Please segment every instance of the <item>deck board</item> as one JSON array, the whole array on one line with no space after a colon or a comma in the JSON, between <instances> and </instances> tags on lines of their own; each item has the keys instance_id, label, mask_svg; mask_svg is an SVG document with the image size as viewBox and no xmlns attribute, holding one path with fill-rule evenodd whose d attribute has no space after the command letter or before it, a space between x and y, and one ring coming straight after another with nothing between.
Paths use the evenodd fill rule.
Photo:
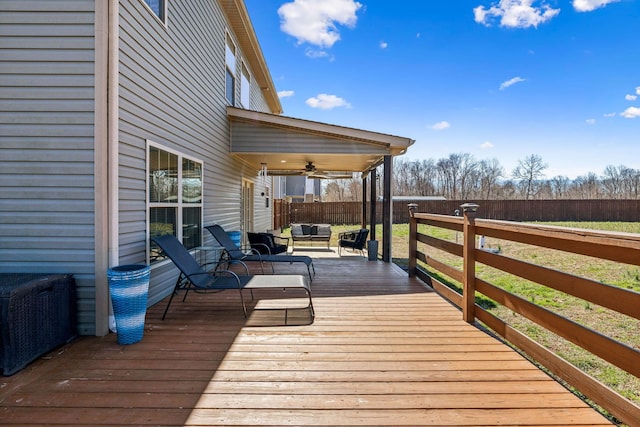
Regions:
<instances>
[{"instance_id":1,"label":"deck board","mask_svg":"<svg viewBox=\"0 0 640 427\"><path fill-rule=\"evenodd\" d=\"M249 319L243 319L237 292L189 296L186 302L175 300L165 321L160 321L164 302L148 310L144 339L138 344L119 346L114 333L104 337L83 337L54 351L12 376L0 378L0 426L113 426L332 425L549 426L605 426L611 423L514 351L482 331L461 321L461 312L393 265L352 257L340 259L315 259L317 275L312 284L316 319L310 326L307 311L289 310L288 321L295 326L284 326L283 310L259 310L303 303L305 299L292 292L258 291Z\"/></svg>"}]
</instances>

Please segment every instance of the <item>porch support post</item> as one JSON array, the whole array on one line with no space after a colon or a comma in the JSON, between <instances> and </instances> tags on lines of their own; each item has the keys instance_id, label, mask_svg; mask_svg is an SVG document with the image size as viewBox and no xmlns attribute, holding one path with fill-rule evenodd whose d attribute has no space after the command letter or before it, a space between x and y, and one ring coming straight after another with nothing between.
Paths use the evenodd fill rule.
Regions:
<instances>
[{"instance_id":1,"label":"porch support post","mask_svg":"<svg viewBox=\"0 0 640 427\"><path fill-rule=\"evenodd\" d=\"M466 203L461 206L464 215L463 230L463 320L469 323L475 323L475 228L475 220L478 204Z\"/></svg>"},{"instance_id":2,"label":"porch support post","mask_svg":"<svg viewBox=\"0 0 640 427\"><path fill-rule=\"evenodd\" d=\"M409 252L408 271L409 277L415 277L417 268L417 221L415 217L415 212L419 204L414 203L410 203L408 206L410 214L409 246Z\"/></svg>"},{"instance_id":3,"label":"porch support post","mask_svg":"<svg viewBox=\"0 0 640 427\"><path fill-rule=\"evenodd\" d=\"M392 156L386 155L384 158L384 171L383 192L384 194L382 226L383 230L383 237L382 260L385 262L391 262L392 252L392 226L393 222L391 186L392 178Z\"/></svg>"},{"instance_id":4,"label":"porch support post","mask_svg":"<svg viewBox=\"0 0 640 427\"><path fill-rule=\"evenodd\" d=\"M375 168L370 171L369 177L370 191L370 213L369 217L370 233L370 240L376 240L376 226L377 214L376 210L377 204L377 171Z\"/></svg>"},{"instance_id":5,"label":"porch support post","mask_svg":"<svg viewBox=\"0 0 640 427\"><path fill-rule=\"evenodd\" d=\"M362 211L361 228L366 228L367 220L367 178L363 176L362 181Z\"/></svg>"}]
</instances>

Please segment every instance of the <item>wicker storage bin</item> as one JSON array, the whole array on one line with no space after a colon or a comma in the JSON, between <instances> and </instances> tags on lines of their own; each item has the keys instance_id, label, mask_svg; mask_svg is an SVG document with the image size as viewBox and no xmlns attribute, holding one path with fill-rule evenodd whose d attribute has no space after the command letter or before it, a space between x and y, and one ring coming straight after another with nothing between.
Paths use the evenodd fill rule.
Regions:
<instances>
[{"instance_id":1,"label":"wicker storage bin","mask_svg":"<svg viewBox=\"0 0 640 427\"><path fill-rule=\"evenodd\" d=\"M25 367L29 363L58 346L66 343L76 336L76 313L75 280L71 274L2 273L0 277L0 365L3 375L11 375Z\"/></svg>"}]
</instances>

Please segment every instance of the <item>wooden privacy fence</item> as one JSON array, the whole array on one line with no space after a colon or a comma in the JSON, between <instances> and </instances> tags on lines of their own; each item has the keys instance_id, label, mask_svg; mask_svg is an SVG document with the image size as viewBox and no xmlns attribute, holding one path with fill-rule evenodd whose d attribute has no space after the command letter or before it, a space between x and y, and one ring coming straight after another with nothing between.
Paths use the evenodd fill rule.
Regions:
<instances>
[{"instance_id":1,"label":"wooden privacy fence","mask_svg":"<svg viewBox=\"0 0 640 427\"><path fill-rule=\"evenodd\" d=\"M476 303L476 295L482 295L608 362L636 377L640 377L640 351L612 337L604 335L482 279L477 276L476 263L481 264L581 299L621 314L631 319L640 319L640 294L635 292L539 265L529 263L476 247L476 236L484 236L608 260L636 266L640 265L640 236L621 233L614 233L525 224L476 218L476 205L468 204L458 208L464 211L462 217L414 213L410 220L409 263L409 275L419 277L447 299L462 309L462 315L465 321L472 323L477 319L553 373L626 424L638 426L640 421L640 407L577 368L509 325L508 321L489 312ZM462 270L436 259L422 250L431 247L462 258ZM420 232L432 227L442 228L462 233L461 243L434 237L429 233ZM425 270L423 265L462 284L462 294L456 291Z\"/></svg>"},{"instance_id":2,"label":"wooden privacy fence","mask_svg":"<svg viewBox=\"0 0 640 427\"><path fill-rule=\"evenodd\" d=\"M291 223L323 223L335 225L348 224L357 224L361 223L362 215L362 202L330 202L298 203L289 203L290 219Z\"/></svg>"},{"instance_id":3,"label":"wooden privacy fence","mask_svg":"<svg viewBox=\"0 0 640 427\"><path fill-rule=\"evenodd\" d=\"M441 200L393 201L393 223L409 223L408 203L417 203L417 212L427 212L452 216L464 203L471 202L481 205L483 210L479 213L481 218L524 222L539 221L620 221L631 222L640 221L640 200L601 200L469 200L459 201ZM274 212L274 222L285 227L292 223L360 224L362 220L362 202L340 202L290 203L282 202L282 211ZM376 223L382 223L382 202L378 202Z\"/></svg>"},{"instance_id":4,"label":"wooden privacy fence","mask_svg":"<svg viewBox=\"0 0 640 427\"><path fill-rule=\"evenodd\" d=\"M291 223L290 218L289 202L288 204L284 199L275 199L273 203L273 221L275 229L281 229L288 226Z\"/></svg>"}]
</instances>

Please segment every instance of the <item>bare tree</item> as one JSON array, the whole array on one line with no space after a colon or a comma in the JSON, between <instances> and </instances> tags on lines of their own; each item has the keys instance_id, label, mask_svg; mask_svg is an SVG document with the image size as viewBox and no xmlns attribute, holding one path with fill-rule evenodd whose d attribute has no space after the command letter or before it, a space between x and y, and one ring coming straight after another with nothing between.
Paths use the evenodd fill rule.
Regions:
<instances>
[{"instance_id":1,"label":"bare tree","mask_svg":"<svg viewBox=\"0 0 640 427\"><path fill-rule=\"evenodd\" d=\"M362 201L362 180L358 179L349 179L346 184L350 197L351 201Z\"/></svg>"},{"instance_id":2,"label":"bare tree","mask_svg":"<svg viewBox=\"0 0 640 427\"><path fill-rule=\"evenodd\" d=\"M577 195L577 198L584 199L595 199L599 198L600 193L599 188L600 187L598 178L596 174L590 171L588 174L577 177L573 182L571 187L573 192Z\"/></svg>"},{"instance_id":3,"label":"bare tree","mask_svg":"<svg viewBox=\"0 0 640 427\"><path fill-rule=\"evenodd\" d=\"M614 199L623 197L623 172L626 167L622 166L617 167L612 165L608 165L604 170L604 176L603 174L602 184L605 194L610 198Z\"/></svg>"},{"instance_id":4,"label":"bare tree","mask_svg":"<svg viewBox=\"0 0 640 427\"><path fill-rule=\"evenodd\" d=\"M493 197L497 196L500 178L504 176L504 170L497 159L494 158L489 160L483 160L479 162L480 176L479 182L480 186L479 191L480 192L479 196L484 199L490 199Z\"/></svg>"},{"instance_id":5,"label":"bare tree","mask_svg":"<svg viewBox=\"0 0 640 427\"><path fill-rule=\"evenodd\" d=\"M507 200L516 198L517 190L516 183L512 180L505 180L502 184L496 197Z\"/></svg>"},{"instance_id":6,"label":"bare tree","mask_svg":"<svg viewBox=\"0 0 640 427\"><path fill-rule=\"evenodd\" d=\"M640 187L640 170L630 168L626 167L622 167L621 174L623 186L625 197L630 198L636 199L639 197Z\"/></svg>"},{"instance_id":7,"label":"bare tree","mask_svg":"<svg viewBox=\"0 0 640 427\"><path fill-rule=\"evenodd\" d=\"M445 197L453 199L461 199L468 196L469 190L473 186L474 176L474 172L476 171L477 163L473 156L467 153L458 153L454 154L450 154L448 158L439 159L436 164L440 191Z\"/></svg>"},{"instance_id":8,"label":"bare tree","mask_svg":"<svg viewBox=\"0 0 640 427\"><path fill-rule=\"evenodd\" d=\"M330 180L327 184L325 188L325 201L330 202L347 201L347 189L344 180Z\"/></svg>"},{"instance_id":9,"label":"bare tree","mask_svg":"<svg viewBox=\"0 0 640 427\"><path fill-rule=\"evenodd\" d=\"M504 170L496 158L478 161L469 153L456 153L437 160L398 160L394 162L393 195L419 196L442 195L450 199L514 199L519 197L526 199L537 198L556 199L579 198L583 199L604 198L640 198L640 170L629 168L625 166L606 166L602 177L592 172L572 180L565 176L556 176L550 179L544 179L544 171L547 167L540 156L531 155L519 161L511 175L511 179L505 179ZM359 200L361 192L360 182L336 192L334 199L347 200Z\"/></svg>"},{"instance_id":10,"label":"bare tree","mask_svg":"<svg viewBox=\"0 0 640 427\"><path fill-rule=\"evenodd\" d=\"M457 195L456 193L457 181L457 171L455 171L455 165L451 158L454 155L450 155L449 158L445 158L438 160L437 164L436 164L438 176L438 184L439 192L448 198L455 199Z\"/></svg>"},{"instance_id":11,"label":"bare tree","mask_svg":"<svg viewBox=\"0 0 640 427\"><path fill-rule=\"evenodd\" d=\"M479 180L478 163L473 156L467 153L459 154L459 190L460 198L464 200L471 196L476 188Z\"/></svg>"},{"instance_id":12,"label":"bare tree","mask_svg":"<svg viewBox=\"0 0 640 427\"><path fill-rule=\"evenodd\" d=\"M553 195L552 180L539 180L537 184L536 198L541 199L553 199Z\"/></svg>"},{"instance_id":13,"label":"bare tree","mask_svg":"<svg viewBox=\"0 0 640 427\"><path fill-rule=\"evenodd\" d=\"M415 179L413 187L413 192L417 191L418 194L422 196L427 196L436 195L437 192L435 183L436 179L436 172L435 161L431 159L427 160L423 160L419 162L415 162L411 169Z\"/></svg>"},{"instance_id":14,"label":"bare tree","mask_svg":"<svg viewBox=\"0 0 640 427\"><path fill-rule=\"evenodd\" d=\"M571 181L568 177L559 175L554 177L550 181L551 193L551 197L557 199L562 199L567 197Z\"/></svg>"},{"instance_id":15,"label":"bare tree","mask_svg":"<svg viewBox=\"0 0 640 427\"><path fill-rule=\"evenodd\" d=\"M532 154L518 161L518 166L513 170L512 175L514 179L519 180L521 191L525 198L527 200L536 194L536 187L539 180L545 176L544 171L548 166L542 159L540 156Z\"/></svg>"}]
</instances>

